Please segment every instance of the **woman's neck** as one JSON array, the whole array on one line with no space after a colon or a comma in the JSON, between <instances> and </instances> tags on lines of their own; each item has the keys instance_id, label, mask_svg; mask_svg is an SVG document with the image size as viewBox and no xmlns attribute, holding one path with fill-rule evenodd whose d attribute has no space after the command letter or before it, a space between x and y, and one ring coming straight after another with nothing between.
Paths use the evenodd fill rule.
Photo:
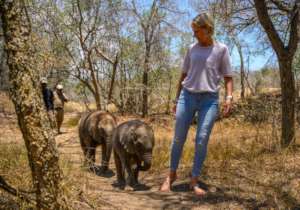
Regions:
<instances>
[{"instance_id":1,"label":"woman's neck","mask_svg":"<svg viewBox=\"0 0 300 210\"><path fill-rule=\"evenodd\" d=\"M204 47L208 47L213 45L214 43L214 42L213 38L210 38L204 41L202 41L198 40L199 44Z\"/></svg>"}]
</instances>

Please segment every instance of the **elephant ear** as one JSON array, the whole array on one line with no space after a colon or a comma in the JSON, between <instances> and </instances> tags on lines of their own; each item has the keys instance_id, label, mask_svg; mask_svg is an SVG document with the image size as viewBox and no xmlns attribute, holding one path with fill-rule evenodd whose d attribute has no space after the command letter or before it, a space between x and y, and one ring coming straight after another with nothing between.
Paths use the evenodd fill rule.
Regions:
<instances>
[{"instance_id":1,"label":"elephant ear","mask_svg":"<svg viewBox=\"0 0 300 210\"><path fill-rule=\"evenodd\" d=\"M135 144L137 143L137 137L135 133L135 130L134 129L130 129L127 133L127 134L122 137L120 141L122 145L126 151L127 153L134 154L136 153L136 148Z\"/></svg>"}]
</instances>

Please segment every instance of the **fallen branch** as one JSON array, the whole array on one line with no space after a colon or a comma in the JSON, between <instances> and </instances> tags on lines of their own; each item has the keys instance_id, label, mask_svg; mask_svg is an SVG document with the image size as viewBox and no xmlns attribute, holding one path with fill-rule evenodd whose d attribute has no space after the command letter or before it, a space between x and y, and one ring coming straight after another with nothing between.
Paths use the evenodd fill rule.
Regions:
<instances>
[{"instance_id":1,"label":"fallen branch","mask_svg":"<svg viewBox=\"0 0 300 210\"><path fill-rule=\"evenodd\" d=\"M22 190L18 190L12 187L8 184L7 183L1 175L0 177L0 188L4 190L4 191L21 199L29 203L35 204L34 203L36 202L34 197L27 195L35 192L30 192Z\"/></svg>"}]
</instances>

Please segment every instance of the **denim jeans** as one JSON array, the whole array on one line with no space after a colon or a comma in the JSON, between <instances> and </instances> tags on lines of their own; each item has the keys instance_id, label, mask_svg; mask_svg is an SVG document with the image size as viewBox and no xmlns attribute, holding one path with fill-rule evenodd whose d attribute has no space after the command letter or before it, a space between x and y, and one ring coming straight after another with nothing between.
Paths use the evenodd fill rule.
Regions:
<instances>
[{"instance_id":1,"label":"denim jeans","mask_svg":"<svg viewBox=\"0 0 300 210\"><path fill-rule=\"evenodd\" d=\"M175 132L173 140L171 147L171 154L170 167L171 171L176 171L182 154L182 150L185 142L190 125L196 112L198 113L198 120L197 118L198 125L196 134L195 145L195 150L192 173L192 177L196 177L200 175L201 169L206 156L208 140L216 118L218 114L218 93L212 93L208 92L202 93L193 93L183 88L180 94L177 105L176 111L176 115Z\"/></svg>"}]
</instances>

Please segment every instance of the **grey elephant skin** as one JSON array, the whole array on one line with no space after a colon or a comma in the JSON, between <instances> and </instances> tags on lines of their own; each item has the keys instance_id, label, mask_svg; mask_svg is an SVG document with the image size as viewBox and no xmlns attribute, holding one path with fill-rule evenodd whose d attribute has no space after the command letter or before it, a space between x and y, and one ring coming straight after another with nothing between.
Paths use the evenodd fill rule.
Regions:
<instances>
[{"instance_id":1,"label":"grey elephant skin","mask_svg":"<svg viewBox=\"0 0 300 210\"><path fill-rule=\"evenodd\" d=\"M81 118L79 124L79 135L81 147L83 151L85 159L84 164L92 170L97 169L95 165L95 157L96 147L100 145L102 146L102 156L101 171L104 172L108 169L111 155L112 151L112 136L117 124L116 119L113 115L107 112L99 111L95 111L93 112L84 114Z\"/></svg>"},{"instance_id":2,"label":"grey elephant skin","mask_svg":"<svg viewBox=\"0 0 300 210\"><path fill-rule=\"evenodd\" d=\"M135 187L138 183L138 179L139 171L146 171L150 169L152 161L152 153L154 146L154 133L151 127L145 123L139 120L131 120L133 121L128 121L121 124L116 128L113 137L113 147L115 163L116 167L117 179L117 184L120 186L126 186L125 173L126 170L128 176L127 179L128 184Z\"/></svg>"}]
</instances>

